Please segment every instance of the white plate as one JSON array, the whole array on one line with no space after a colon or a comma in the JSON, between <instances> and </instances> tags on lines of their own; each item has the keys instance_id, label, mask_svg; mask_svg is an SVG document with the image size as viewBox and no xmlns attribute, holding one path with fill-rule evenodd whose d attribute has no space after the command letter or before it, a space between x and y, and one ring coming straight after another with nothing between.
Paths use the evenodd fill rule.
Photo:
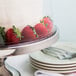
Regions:
<instances>
[{"instance_id":1,"label":"white plate","mask_svg":"<svg viewBox=\"0 0 76 76\"><path fill-rule=\"evenodd\" d=\"M30 57L30 61L37 64L45 66L58 67L71 67L76 66L76 63L72 64L50 64L42 62L40 62L36 60L34 60L34 59Z\"/></svg>"},{"instance_id":2,"label":"white plate","mask_svg":"<svg viewBox=\"0 0 76 76\"><path fill-rule=\"evenodd\" d=\"M31 58L39 62L48 64L59 65L65 65L72 64L76 64L76 58L63 60L59 60L58 58L51 56L47 56L49 55L44 54L40 51L36 51L38 52L35 52L31 54L30 55ZM67 44L65 42L63 46L63 43L59 43L54 46L57 47L58 47L65 50L69 50L68 51L76 53L76 46L75 48L76 44L69 44L71 43Z\"/></svg>"},{"instance_id":3,"label":"white plate","mask_svg":"<svg viewBox=\"0 0 76 76\"><path fill-rule=\"evenodd\" d=\"M32 67L38 70L45 70L57 73L66 74L70 74L76 72L76 70L66 71L54 71L50 69L38 67L31 64Z\"/></svg>"},{"instance_id":4,"label":"white plate","mask_svg":"<svg viewBox=\"0 0 76 76\"><path fill-rule=\"evenodd\" d=\"M31 64L32 63L37 64L38 65L50 67L57 68L67 68L72 67L76 67L76 64L69 64L67 65L68 64L63 65L65 64L59 65L48 64L46 63L47 64L39 62L35 60L30 57Z\"/></svg>"},{"instance_id":5,"label":"white plate","mask_svg":"<svg viewBox=\"0 0 76 76\"><path fill-rule=\"evenodd\" d=\"M32 65L35 66L46 69L57 71L67 71L76 70L76 66L74 67L70 67L66 68L62 67L61 68L57 67L58 68L54 67L51 67L39 65L35 63L31 62Z\"/></svg>"},{"instance_id":6,"label":"white plate","mask_svg":"<svg viewBox=\"0 0 76 76\"><path fill-rule=\"evenodd\" d=\"M48 75L53 76L64 76L64 75L53 72L48 71L44 70L37 70L34 75L37 76L43 76L45 75L50 76Z\"/></svg>"},{"instance_id":7,"label":"white plate","mask_svg":"<svg viewBox=\"0 0 76 76\"><path fill-rule=\"evenodd\" d=\"M36 41L27 42L15 45L11 45L7 48L16 48L15 56L16 55L18 55L32 52L38 51L44 48L46 48L55 43L56 43L56 42L59 38L59 33L58 29L57 29L54 34L42 39L40 39Z\"/></svg>"},{"instance_id":8,"label":"white plate","mask_svg":"<svg viewBox=\"0 0 76 76\"><path fill-rule=\"evenodd\" d=\"M12 54L16 51L16 49L12 49L7 48L3 49L0 49L0 57L2 57Z\"/></svg>"}]
</instances>

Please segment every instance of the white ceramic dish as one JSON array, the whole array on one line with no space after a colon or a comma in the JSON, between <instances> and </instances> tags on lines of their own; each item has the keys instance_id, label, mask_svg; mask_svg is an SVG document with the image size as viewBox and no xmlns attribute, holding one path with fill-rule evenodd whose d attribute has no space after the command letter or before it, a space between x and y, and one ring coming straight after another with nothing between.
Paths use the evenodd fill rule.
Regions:
<instances>
[{"instance_id":1,"label":"white ceramic dish","mask_svg":"<svg viewBox=\"0 0 76 76\"><path fill-rule=\"evenodd\" d=\"M70 74L76 72L76 70L66 71L54 71L50 69L38 67L31 64L31 66L37 70L45 70L57 73L66 74Z\"/></svg>"},{"instance_id":2,"label":"white ceramic dish","mask_svg":"<svg viewBox=\"0 0 76 76\"><path fill-rule=\"evenodd\" d=\"M40 39L40 40L35 41L31 42L27 42L16 45L12 46L14 45L7 46L10 48L16 48L16 50L15 54L18 55L22 54L27 53L38 51L44 48L46 48L50 46L56 42L59 38L59 32L57 28L55 28L53 35L49 35L48 37Z\"/></svg>"},{"instance_id":3,"label":"white ceramic dish","mask_svg":"<svg viewBox=\"0 0 76 76\"><path fill-rule=\"evenodd\" d=\"M56 67L58 68L52 67L51 67L39 65L35 63L31 62L32 65L35 66L42 68L43 68L56 71L67 71L76 70L76 67L70 67L66 68L62 67L63 68Z\"/></svg>"},{"instance_id":4,"label":"white ceramic dish","mask_svg":"<svg viewBox=\"0 0 76 76\"><path fill-rule=\"evenodd\" d=\"M66 68L70 69L68 68L72 68L76 67L76 64L66 65L51 65L50 63L50 65L42 63L35 61L34 60L30 58L30 62L34 64L36 64L42 66L54 68L60 68L58 69L62 68L66 69Z\"/></svg>"},{"instance_id":5,"label":"white ceramic dish","mask_svg":"<svg viewBox=\"0 0 76 76\"><path fill-rule=\"evenodd\" d=\"M64 75L53 72L48 71L44 70L37 70L34 75L37 76L47 76L45 75L50 76L64 76Z\"/></svg>"},{"instance_id":6,"label":"white ceramic dish","mask_svg":"<svg viewBox=\"0 0 76 76\"><path fill-rule=\"evenodd\" d=\"M68 64L76 64L76 58L72 58L72 59L59 60L58 58L52 56L50 56L43 53L41 51L38 51L31 54L30 54L30 57L35 60L37 60L38 62L45 63L45 64L53 64L53 65L68 65ZM69 46L69 45L65 45L65 44L63 45L63 44L61 45L61 44L57 44L55 47L57 46L57 47L60 47L61 49L64 49L67 50L73 53L76 53L76 47L74 47L76 44L72 44ZM65 45L65 46L64 45ZM71 46L72 45L72 46ZM74 46L73 45L74 45Z\"/></svg>"},{"instance_id":7,"label":"white ceramic dish","mask_svg":"<svg viewBox=\"0 0 76 76\"><path fill-rule=\"evenodd\" d=\"M5 49L0 49L0 57L2 57L12 54L17 50L15 49L3 48Z\"/></svg>"},{"instance_id":8,"label":"white ceramic dish","mask_svg":"<svg viewBox=\"0 0 76 76\"><path fill-rule=\"evenodd\" d=\"M65 64L59 65L55 65L46 63L38 62L39 61L32 59L30 56L30 61L35 64L43 66L51 67L56 68L67 68L72 67L76 67L76 63L74 64L67 64L63 65Z\"/></svg>"}]
</instances>

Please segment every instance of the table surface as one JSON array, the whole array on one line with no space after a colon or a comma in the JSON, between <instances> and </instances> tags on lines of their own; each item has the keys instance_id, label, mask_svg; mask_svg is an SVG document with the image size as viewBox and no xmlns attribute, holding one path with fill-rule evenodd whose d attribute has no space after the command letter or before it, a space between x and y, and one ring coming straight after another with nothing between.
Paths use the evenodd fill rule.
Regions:
<instances>
[{"instance_id":1,"label":"table surface","mask_svg":"<svg viewBox=\"0 0 76 76\"><path fill-rule=\"evenodd\" d=\"M32 68L30 64L29 57L29 55L21 55L19 56L10 57L7 59L7 63L17 69L21 74L21 76L34 76L35 69Z\"/></svg>"},{"instance_id":2,"label":"table surface","mask_svg":"<svg viewBox=\"0 0 76 76\"><path fill-rule=\"evenodd\" d=\"M29 58L29 54L24 54L26 55L21 55L15 56L11 57L13 56L7 58L7 63L9 64L18 70L21 74L21 76L34 76L34 73L36 70L32 68L30 62Z\"/></svg>"},{"instance_id":3,"label":"table surface","mask_svg":"<svg viewBox=\"0 0 76 76\"><path fill-rule=\"evenodd\" d=\"M11 57L9 57L6 62L10 65L17 69L21 74L21 76L34 76L34 72L36 71L33 67L32 69L30 62L28 53L26 56L26 54L24 55L17 56Z\"/></svg>"}]
</instances>

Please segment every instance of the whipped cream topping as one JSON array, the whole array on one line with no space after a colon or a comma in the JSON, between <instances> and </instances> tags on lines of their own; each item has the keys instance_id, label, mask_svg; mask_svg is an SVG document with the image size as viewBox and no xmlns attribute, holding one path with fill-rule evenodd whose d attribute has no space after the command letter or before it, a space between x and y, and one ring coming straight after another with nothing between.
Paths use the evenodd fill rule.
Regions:
<instances>
[{"instance_id":1,"label":"whipped cream topping","mask_svg":"<svg viewBox=\"0 0 76 76\"><path fill-rule=\"evenodd\" d=\"M13 26L11 25L14 25L20 28L21 29L27 25L29 25L33 26L40 21L40 20L43 16L42 15L43 9L42 11L43 7L43 0L0 0L0 26L3 26L7 28L7 29L11 27Z\"/></svg>"}]
</instances>

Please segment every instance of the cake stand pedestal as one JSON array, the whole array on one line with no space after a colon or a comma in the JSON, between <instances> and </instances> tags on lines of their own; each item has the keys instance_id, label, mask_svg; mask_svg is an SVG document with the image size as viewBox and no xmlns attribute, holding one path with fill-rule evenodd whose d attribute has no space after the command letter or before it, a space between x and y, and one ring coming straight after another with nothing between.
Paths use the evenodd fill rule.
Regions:
<instances>
[{"instance_id":1,"label":"cake stand pedestal","mask_svg":"<svg viewBox=\"0 0 76 76\"><path fill-rule=\"evenodd\" d=\"M5 62L8 56L12 55L15 51L15 49L2 48L1 50L0 48L0 76L12 76L12 74L6 67L6 66ZM7 65L10 67L12 66ZM18 74L18 76L19 76L19 75Z\"/></svg>"},{"instance_id":2,"label":"cake stand pedestal","mask_svg":"<svg viewBox=\"0 0 76 76\"><path fill-rule=\"evenodd\" d=\"M7 76L5 75L9 76L10 73L9 73L5 67L4 62L5 58L0 58L0 76Z\"/></svg>"},{"instance_id":3,"label":"cake stand pedestal","mask_svg":"<svg viewBox=\"0 0 76 76\"><path fill-rule=\"evenodd\" d=\"M15 55L19 55L28 53L41 50L42 49L49 47L58 40L59 36L58 30L56 30L50 35L49 35L46 37L36 40L30 42L26 42L12 45L7 45L5 48L1 49L0 50L0 76L21 76L19 72L14 68L7 64L5 61L7 58L8 57L13 55L11 54Z\"/></svg>"}]
</instances>

